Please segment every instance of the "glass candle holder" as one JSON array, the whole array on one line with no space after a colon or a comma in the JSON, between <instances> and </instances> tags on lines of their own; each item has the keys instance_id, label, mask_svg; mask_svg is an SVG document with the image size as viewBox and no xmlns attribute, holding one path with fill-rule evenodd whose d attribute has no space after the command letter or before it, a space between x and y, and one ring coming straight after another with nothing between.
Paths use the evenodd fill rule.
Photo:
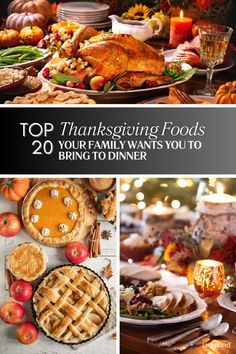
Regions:
<instances>
[{"instance_id":1,"label":"glass candle holder","mask_svg":"<svg viewBox=\"0 0 236 354\"><path fill-rule=\"evenodd\" d=\"M194 277L194 284L195 288L199 294L203 298L214 298L218 296L223 288L225 275L223 263L217 261L211 260L198 260L195 265L193 279Z\"/></svg>"}]
</instances>

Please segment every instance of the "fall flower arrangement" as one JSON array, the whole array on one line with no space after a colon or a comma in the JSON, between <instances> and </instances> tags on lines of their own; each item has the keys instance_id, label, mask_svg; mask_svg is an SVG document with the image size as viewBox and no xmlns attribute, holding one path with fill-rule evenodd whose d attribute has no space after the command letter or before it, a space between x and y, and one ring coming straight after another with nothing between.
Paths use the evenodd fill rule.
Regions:
<instances>
[{"instance_id":1,"label":"fall flower arrangement","mask_svg":"<svg viewBox=\"0 0 236 354\"><path fill-rule=\"evenodd\" d=\"M193 239L189 229L185 228L184 230L170 230L161 234L160 243L164 248L163 261L167 264L167 269L181 275L188 275L188 272L192 271L194 262L199 259L210 259L222 262L224 263L226 274L230 274L234 272L236 257L236 236L228 236L222 244L211 239L203 239L198 243Z\"/></svg>"},{"instance_id":2,"label":"fall flower arrangement","mask_svg":"<svg viewBox=\"0 0 236 354\"><path fill-rule=\"evenodd\" d=\"M125 19L147 21L153 18L160 18L163 24L163 29L159 35L160 37L167 38L169 34L170 24L170 18L171 14L176 15L179 11L180 7L182 9L189 10L191 13L193 18L196 20L200 17L207 17L209 12L214 5L223 6L229 3L232 0L156 0L151 3L155 5L151 8L148 1L141 1L132 6L128 8L128 10L121 15ZM192 11L196 13L194 15Z\"/></svg>"}]
</instances>

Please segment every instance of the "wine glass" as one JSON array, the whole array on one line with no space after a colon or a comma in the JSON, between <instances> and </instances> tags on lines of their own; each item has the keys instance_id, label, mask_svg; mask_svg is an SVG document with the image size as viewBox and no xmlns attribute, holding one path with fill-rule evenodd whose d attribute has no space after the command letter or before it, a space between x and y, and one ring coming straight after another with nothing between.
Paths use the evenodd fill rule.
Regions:
<instances>
[{"instance_id":1,"label":"wine glass","mask_svg":"<svg viewBox=\"0 0 236 354\"><path fill-rule=\"evenodd\" d=\"M207 80L206 87L202 90L198 90L197 94L209 96L214 96L215 90L212 84L212 79L215 66L221 64L223 61L225 56L229 41L233 31L233 29L229 27L223 26L210 25L205 28L199 28L200 46L200 51L201 61L207 65Z\"/></svg>"}]
</instances>

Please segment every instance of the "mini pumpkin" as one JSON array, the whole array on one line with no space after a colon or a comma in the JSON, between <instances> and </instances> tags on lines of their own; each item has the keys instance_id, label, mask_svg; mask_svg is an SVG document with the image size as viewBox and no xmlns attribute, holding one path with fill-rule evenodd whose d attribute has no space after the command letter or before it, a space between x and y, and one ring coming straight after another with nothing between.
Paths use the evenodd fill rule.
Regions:
<instances>
[{"instance_id":1,"label":"mini pumpkin","mask_svg":"<svg viewBox=\"0 0 236 354\"><path fill-rule=\"evenodd\" d=\"M7 17L6 26L9 29L14 29L19 32L20 32L22 28L29 26L31 27L33 26L37 26L41 28L46 28L46 20L43 15L42 15L38 13L14 13Z\"/></svg>"},{"instance_id":2,"label":"mini pumpkin","mask_svg":"<svg viewBox=\"0 0 236 354\"><path fill-rule=\"evenodd\" d=\"M28 191L30 187L30 179L28 178L3 178L1 179L0 180L0 193L7 199L11 201L18 201L22 200Z\"/></svg>"},{"instance_id":3,"label":"mini pumpkin","mask_svg":"<svg viewBox=\"0 0 236 354\"><path fill-rule=\"evenodd\" d=\"M0 47L2 48L6 48L13 47L18 45L20 41L20 37L19 34L16 30L12 29L6 30L8 29L3 29L5 30L0 31Z\"/></svg>"},{"instance_id":4,"label":"mini pumpkin","mask_svg":"<svg viewBox=\"0 0 236 354\"><path fill-rule=\"evenodd\" d=\"M48 0L15 0L10 3L10 4L8 8L8 13L9 15L13 13L23 13L27 12L34 13L38 13L42 15L48 20L51 16L51 6Z\"/></svg>"},{"instance_id":5,"label":"mini pumpkin","mask_svg":"<svg viewBox=\"0 0 236 354\"><path fill-rule=\"evenodd\" d=\"M44 38L44 33L41 28L37 27L39 26L34 26L32 27L28 26L24 28L23 28L20 33L20 37L24 44L31 45L33 45L37 44L40 40Z\"/></svg>"},{"instance_id":6,"label":"mini pumpkin","mask_svg":"<svg viewBox=\"0 0 236 354\"><path fill-rule=\"evenodd\" d=\"M227 82L227 83L220 86L216 93L215 98L215 103L218 104L236 104L236 81L232 81L234 82Z\"/></svg>"}]
</instances>

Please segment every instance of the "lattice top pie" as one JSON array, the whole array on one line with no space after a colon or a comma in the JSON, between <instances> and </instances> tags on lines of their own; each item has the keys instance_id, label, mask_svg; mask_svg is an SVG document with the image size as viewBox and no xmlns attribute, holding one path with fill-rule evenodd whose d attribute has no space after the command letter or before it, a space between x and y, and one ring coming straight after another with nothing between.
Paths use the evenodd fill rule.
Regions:
<instances>
[{"instance_id":1,"label":"lattice top pie","mask_svg":"<svg viewBox=\"0 0 236 354\"><path fill-rule=\"evenodd\" d=\"M49 246L60 247L65 245L73 241L83 224L84 220L86 202L79 187L72 183L65 180L49 180L40 183L31 189L24 202L22 212L25 226L29 234L38 241Z\"/></svg>"},{"instance_id":2,"label":"lattice top pie","mask_svg":"<svg viewBox=\"0 0 236 354\"><path fill-rule=\"evenodd\" d=\"M110 310L110 298L106 286L100 277L95 273L87 268L80 266L62 266L51 271L40 284L34 295L32 300L37 322L40 327L47 335L55 340L68 344L81 343L95 337L105 324L108 318Z\"/></svg>"}]
</instances>

